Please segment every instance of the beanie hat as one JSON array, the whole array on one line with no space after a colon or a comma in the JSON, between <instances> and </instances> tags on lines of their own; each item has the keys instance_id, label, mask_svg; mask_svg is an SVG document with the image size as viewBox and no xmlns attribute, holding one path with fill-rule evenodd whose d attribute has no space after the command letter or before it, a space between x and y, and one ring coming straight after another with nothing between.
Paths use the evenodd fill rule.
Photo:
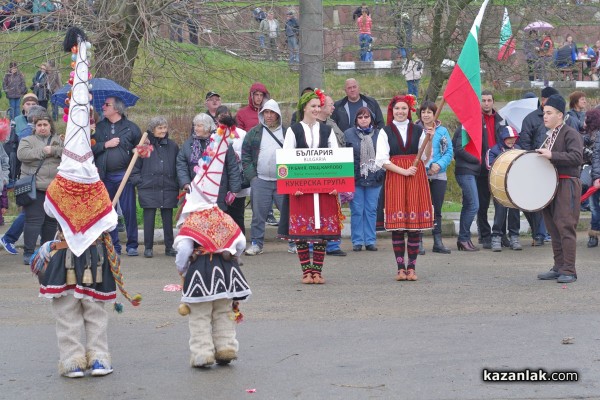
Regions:
<instances>
[{"instance_id":1,"label":"beanie hat","mask_svg":"<svg viewBox=\"0 0 600 400\"><path fill-rule=\"evenodd\" d=\"M522 98L524 99L533 98L537 98L537 96L532 92L526 92L523 96Z\"/></svg>"},{"instance_id":2,"label":"beanie hat","mask_svg":"<svg viewBox=\"0 0 600 400\"><path fill-rule=\"evenodd\" d=\"M554 108L564 114L565 112L566 102L562 96L558 94L554 94L549 97L546 101L545 106L550 106Z\"/></svg>"},{"instance_id":3,"label":"beanie hat","mask_svg":"<svg viewBox=\"0 0 600 400\"><path fill-rule=\"evenodd\" d=\"M553 95L559 94L559 92L555 89L552 87L546 87L542 89L541 93L541 97L544 98L548 98Z\"/></svg>"},{"instance_id":4,"label":"beanie hat","mask_svg":"<svg viewBox=\"0 0 600 400\"><path fill-rule=\"evenodd\" d=\"M38 104L38 99L36 95L32 93L28 93L23 96L22 103L20 104L24 104L29 101L32 101Z\"/></svg>"}]
</instances>

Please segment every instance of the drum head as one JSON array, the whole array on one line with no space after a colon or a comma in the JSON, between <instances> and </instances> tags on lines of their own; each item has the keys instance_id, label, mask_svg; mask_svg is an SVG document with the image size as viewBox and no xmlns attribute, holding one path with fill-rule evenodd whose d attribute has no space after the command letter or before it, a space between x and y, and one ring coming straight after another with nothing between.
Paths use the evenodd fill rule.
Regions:
<instances>
[{"instance_id":1,"label":"drum head","mask_svg":"<svg viewBox=\"0 0 600 400\"><path fill-rule=\"evenodd\" d=\"M507 172L506 189L512 203L522 210L531 212L543 209L553 198L557 190L558 178L556 170L549 160L534 152L528 152L515 159Z\"/></svg>"}]
</instances>

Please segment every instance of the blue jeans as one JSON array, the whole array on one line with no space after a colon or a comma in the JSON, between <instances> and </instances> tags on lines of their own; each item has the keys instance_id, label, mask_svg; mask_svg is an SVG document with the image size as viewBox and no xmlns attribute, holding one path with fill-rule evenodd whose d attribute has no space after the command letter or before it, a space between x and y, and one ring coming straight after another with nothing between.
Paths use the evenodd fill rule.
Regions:
<instances>
[{"instance_id":1,"label":"blue jeans","mask_svg":"<svg viewBox=\"0 0 600 400\"><path fill-rule=\"evenodd\" d=\"M25 219L25 214L23 210L22 210L14 221L10 227L6 232L3 237L5 241L12 244L16 243L19 238L22 234L24 229Z\"/></svg>"},{"instance_id":2,"label":"blue jeans","mask_svg":"<svg viewBox=\"0 0 600 400\"><path fill-rule=\"evenodd\" d=\"M20 104L21 100L20 98L9 98L9 106L11 110L10 111L10 119L14 121L15 117L21 114Z\"/></svg>"},{"instance_id":3,"label":"blue jeans","mask_svg":"<svg viewBox=\"0 0 600 400\"><path fill-rule=\"evenodd\" d=\"M298 63L300 62L299 57L299 47L298 40L297 36L293 35L294 36L287 36L287 39L288 49L290 53L289 62L290 64L294 63Z\"/></svg>"},{"instance_id":4,"label":"blue jeans","mask_svg":"<svg viewBox=\"0 0 600 400\"><path fill-rule=\"evenodd\" d=\"M359 34L360 56L360 60L363 61L370 61L368 60L367 59L367 55L369 51L370 53L370 45L372 41L372 39L371 35L362 33L360 34Z\"/></svg>"},{"instance_id":5,"label":"blue jeans","mask_svg":"<svg viewBox=\"0 0 600 400\"><path fill-rule=\"evenodd\" d=\"M351 216L351 238L353 246L358 245L374 245L376 242L376 222L378 201L381 190L381 186L370 187L356 186L353 200L350 202Z\"/></svg>"},{"instance_id":6,"label":"blue jeans","mask_svg":"<svg viewBox=\"0 0 600 400\"><path fill-rule=\"evenodd\" d=\"M591 229L593 230L600 231L600 191L598 191L593 194L589 197L589 202L591 213Z\"/></svg>"},{"instance_id":7,"label":"blue jeans","mask_svg":"<svg viewBox=\"0 0 600 400\"><path fill-rule=\"evenodd\" d=\"M261 50L266 48L265 41L265 36L262 34L260 34L259 37L259 42Z\"/></svg>"},{"instance_id":8,"label":"blue jeans","mask_svg":"<svg viewBox=\"0 0 600 400\"><path fill-rule=\"evenodd\" d=\"M124 187L123 191L119 199L119 203L122 209L125 220L127 237L126 249L138 249L138 230L136 210L136 203L135 188L128 182ZM107 173L103 181L111 199L113 199L124 176L124 172L118 173ZM116 252L119 254L121 253L121 246L118 234L118 229L116 228L110 232Z\"/></svg>"},{"instance_id":9,"label":"blue jeans","mask_svg":"<svg viewBox=\"0 0 600 400\"><path fill-rule=\"evenodd\" d=\"M409 94L413 94L414 96L418 98L418 91L419 81L421 80L407 80L408 92Z\"/></svg>"},{"instance_id":10,"label":"blue jeans","mask_svg":"<svg viewBox=\"0 0 600 400\"><path fill-rule=\"evenodd\" d=\"M464 242L470 240L470 228L477 213L479 208L479 202L476 181L476 177L473 175L456 175L456 180L462 191L462 207L460 217L458 240Z\"/></svg>"}]
</instances>

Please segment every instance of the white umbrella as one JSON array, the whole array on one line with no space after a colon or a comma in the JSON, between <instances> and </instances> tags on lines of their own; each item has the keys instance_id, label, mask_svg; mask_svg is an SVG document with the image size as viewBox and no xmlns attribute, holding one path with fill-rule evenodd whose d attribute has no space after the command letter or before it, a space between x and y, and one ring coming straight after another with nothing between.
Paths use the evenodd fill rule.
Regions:
<instances>
[{"instance_id":1,"label":"white umbrella","mask_svg":"<svg viewBox=\"0 0 600 400\"><path fill-rule=\"evenodd\" d=\"M509 102L507 105L498 111L500 115L508 124L519 132L521 132L523 120L530 113L538 108L538 98L527 98L525 99L517 100Z\"/></svg>"}]
</instances>

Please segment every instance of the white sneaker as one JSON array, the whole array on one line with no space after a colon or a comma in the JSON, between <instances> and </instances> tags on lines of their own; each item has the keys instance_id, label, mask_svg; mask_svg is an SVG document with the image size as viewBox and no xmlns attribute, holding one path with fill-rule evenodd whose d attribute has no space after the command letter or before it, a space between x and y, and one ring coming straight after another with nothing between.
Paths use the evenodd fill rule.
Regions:
<instances>
[{"instance_id":1,"label":"white sneaker","mask_svg":"<svg viewBox=\"0 0 600 400\"><path fill-rule=\"evenodd\" d=\"M252 244L245 252L246 255L251 256L258 255L263 253L263 249L257 245L256 244Z\"/></svg>"}]
</instances>

